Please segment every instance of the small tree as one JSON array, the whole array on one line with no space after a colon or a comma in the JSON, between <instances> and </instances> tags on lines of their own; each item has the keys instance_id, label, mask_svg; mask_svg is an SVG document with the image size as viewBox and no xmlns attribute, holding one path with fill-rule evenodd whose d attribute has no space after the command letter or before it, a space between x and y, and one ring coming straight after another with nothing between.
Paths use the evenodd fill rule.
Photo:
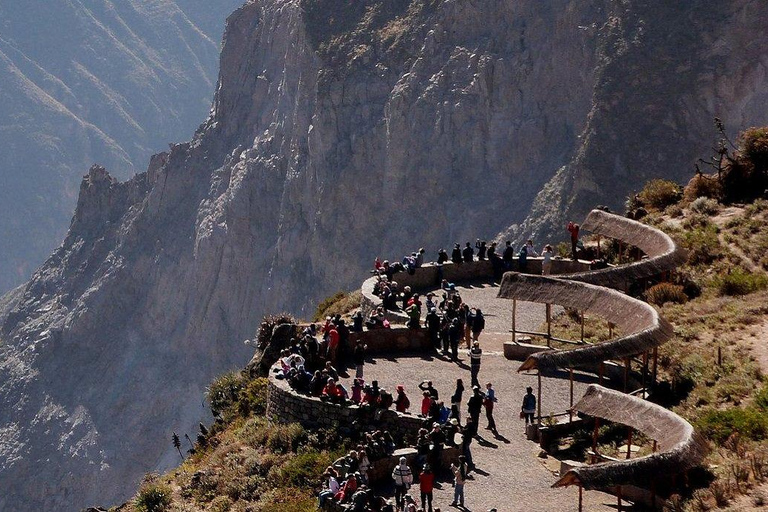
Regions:
<instances>
[{"instance_id":1,"label":"small tree","mask_svg":"<svg viewBox=\"0 0 768 512\"><path fill-rule=\"evenodd\" d=\"M184 457L180 449L181 445L180 439L178 435L174 432L173 431L172 438L173 445L177 450L182 460L184 459Z\"/></svg>"}]
</instances>

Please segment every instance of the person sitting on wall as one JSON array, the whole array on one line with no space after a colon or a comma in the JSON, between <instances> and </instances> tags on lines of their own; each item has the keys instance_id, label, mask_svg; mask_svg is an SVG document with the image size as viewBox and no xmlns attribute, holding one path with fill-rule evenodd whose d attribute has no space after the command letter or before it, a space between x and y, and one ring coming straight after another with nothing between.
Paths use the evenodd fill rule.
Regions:
<instances>
[{"instance_id":1,"label":"person sitting on wall","mask_svg":"<svg viewBox=\"0 0 768 512\"><path fill-rule=\"evenodd\" d=\"M338 381L339 377L338 371L336 369L331 363L330 361L326 362L326 363L323 371L328 374L330 378L331 378L335 381Z\"/></svg>"},{"instance_id":2,"label":"person sitting on wall","mask_svg":"<svg viewBox=\"0 0 768 512\"><path fill-rule=\"evenodd\" d=\"M327 381L327 377L324 379L320 370L316 370L310 382L309 388L309 392L311 396L320 396Z\"/></svg>"},{"instance_id":3,"label":"person sitting on wall","mask_svg":"<svg viewBox=\"0 0 768 512\"><path fill-rule=\"evenodd\" d=\"M451 261L455 264L461 264L463 261L463 257L461 249L459 243L456 243L452 251L451 256Z\"/></svg>"},{"instance_id":4,"label":"person sitting on wall","mask_svg":"<svg viewBox=\"0 0 768 512\"><path fill-rule=\"evenodd\" d=\"M424 260L425 249L422 247L417 251L416 256L416 268L419 268L423 266Z\"/></svg>"},{"instance_id":5,"label":"person sitting on wall","mask_svg":"<svg viewBox=\"0 0 768 512\"><path fill-rule=\"evenodd\" d=\"M401 292L399 299L401 300L402 306L403 311L407 308L409 300L412 298L413 294L410 286L405 286L402 293Z\"/></svg>"},{"instance_id":6,"label":"person sitting on wall","mask_svg":"<svg viewBox=\"0 0 768 512\"><path fill-rule=\"evenodd\" d=\"M420 308L415 303L408 306L405 311L409 318L406 326L410 329L416 329L416 330L420 328Z\"/></svg>"},{"instance_id":7,"label":"person sitting on wall","mask_svg":"<svg viewBox=\"0 0 768 512\"><path fill-rule=\"evenodd\" d=\"M360 404L362 400L363 393L364 387L364 382L362 378L355 378L353 381L351 398L352 402L356 404Z\"/></svg>"},{"instance_id":8,"label":"person sitting on wall","mask_svg":"<svg viewBox=\"0 0 768 512\"><path fill-rule=\"evenodd\" d=\"M343 391L339 389L335 381L331 378L329 378L325 387L322 392L321 399L332 403L341 404L344 402Z\"/></svg>"},{"instance_id":9,"label":"person sitting on wall","mask_svg":"<svg viewBox=\"0 0 768 512\"><path fill-rule=\"evenodd\" d=\"M441 265L447 262L449 258L446 250L441 248L438 252L437 263L439 265Z\"/></svg>"}]
</instances>

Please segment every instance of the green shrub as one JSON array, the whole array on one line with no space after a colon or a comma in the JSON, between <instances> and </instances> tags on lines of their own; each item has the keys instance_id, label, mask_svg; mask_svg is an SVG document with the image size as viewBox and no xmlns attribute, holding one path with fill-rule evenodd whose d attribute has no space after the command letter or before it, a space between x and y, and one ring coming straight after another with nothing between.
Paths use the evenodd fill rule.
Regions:
<instances>
[{"instance_id":1,"label":"green shrub","mask_svg":"<svg viewBox=\"0 0 768 512\"><path fill-rule=\"evenodd\" d=\"M232 407L239 399L240 393L244 386L243 378L240 372L231 371L219 377L212 382L207 391L206 397L214 416L219 416Z\"/></svg>"},{"instance_id":2,"label":"green shrub","mask_svg":"<svg viewBox=\"0 0 768 512\"><path fill-rule=\"evenodd\" d=\"M268 380L265 378L256 378L247 382L239 395L238 410L241 416L246 417L250 415L261 415L266 414Z\"/></svg>"},{"instance_id":3,"label":"green shrub","mask_svg":"<svg viewBox=\"0 0 768 512\"><path fill-rule=\"evenodd\" d=\"M768 416L762 411L752 408L731 408L724 410L711 410L704 413L696 423L699 431L713 442L720 444L726 441L732 434L737 433L744 438L758 441L765 439L768 434Z\"/></svg>"},{"instance_id":4,"label":"green shrub","mask_svg":"<svg viewBox=\"0 0 768 512\"><path fill-rule=\"evenodd\" d=\"M682 242L683 247L688 250L688 263L693 266L710 264L723 257L723 250L718 239L717 227L709 223L704 226L696 227L685 233Z\"/></svg>"},{"instance_id":5,"label":"green shrub","mask_svg":"<svg viewBox=\"0 0 768 512\"><path fill-rule=\"evenodd\" d=\"M134 501L134 505L137 511L142 512L164 512L169 510L172 500L172 491L169 486L163 484L153 483L146 483L140 490Z\"/></svg>"},{"instance_id":6,"label":"green shrub","mask_svg":"<svg viewBox=\"0 0 768 512\"><path fill-rule=\"evenodd\" d=\"M332 296L325 299L319 303L313 317L313 321L317 322L321 321L328 316L334 316L338 314L343 315L348 313L360 307L362 299L362 293L358 290L353 292L338 292Z\"/></svg>"},{"instance_id":7,"label":"green shrub","mask_svg":"<svg viewBox=\"0 0 768 512\"><path fill-rule=\"evenodd\" d=\"M638 195L640 200L645 207L659 210L663 210L667 207L678 202L682 199L682 190L680 186L672 181L661 179L655 179L648 182Z\"/></svg>"},{"instance_id":8,"label":"green shrub","mask_svg":"<svg viewBox=\"0 0 768 512\"><path fill-rule=\"evenodd\" d=\"M647 302L661 306L666 303L670 302L682 304L687 302L688 298L684 291L683 286L663 282L655 285L648 289L646 293Z\"/></svg>"},{"instance_id":9,"label":"green shrub","mask_svg":"<svg viewBox=\"0 0 768 512\"><path fill-rule=\"evenodd\" d=\"M768 127L763 127L757 128L753 127L746 130L741 134L740 141L741 155L751 163L755 167L762 170L768 169Z\"/></svg>"},{"instance_id":10,"label":"green shrub","mask_svg":"<svg viewBox=\"0 0 768 512\"><path fill-rule=\"evenodd\" d=\"M715 279L716 284L719 295L735 296L746 295L764 289L768 284L768 278L766 275L747 272L736 266L733 270L726 274L720 276Z\"/></svg>"},{"instance_id":11,"label":"green shrub","mask_svg":"<svg viewBox=\"0 0 768 512\"><path fill-rule=\"evenodd\" d=\"M299 487L311 487L317 482L318 476L342 454L333 454L327 451L320 451L313 449L307 449L290 458L276 473L274 467L268 479L283 486L288 485Z\"/></svg>"},{"instance_id":12,"label":"green shrub","mask_svg":"<svg viewBox=\"0 0 768 512\"><path fill-rule=\"evenodd\" d=\"M715 215L719 210L719 206L718 202L714 199L709 198L705 197L699 197L691 203L690 208L695 212L706 215Z\"/></svg>"}]
</instances>

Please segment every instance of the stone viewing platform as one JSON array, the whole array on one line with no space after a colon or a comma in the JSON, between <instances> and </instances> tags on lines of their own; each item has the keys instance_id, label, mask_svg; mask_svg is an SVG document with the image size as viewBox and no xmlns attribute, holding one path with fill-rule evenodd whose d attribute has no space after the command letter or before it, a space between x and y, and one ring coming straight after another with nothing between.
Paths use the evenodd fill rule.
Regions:
<instances>
[{"instance_id":1,"label":"stone viewing platform","mask_svg":"<svg viewBox=\"0 0 768 512\"><path fill-rule=\"evenodd\" d=\"M647 256L641 260L590 272L590 262L553 259L552 276L540 276L541 258L527 259L528 274L516 273L516 259L500 281L490 261L422 265L413 272L395 272L393 280L419 294L437 290L442 279L454 283L464 303L483 310L487 325L479 338L483 351L479 382L492 382L499 401L494 410L498 431L482 431L486 419L480 418L480 431L472 447L477 470L467 485L467 499L473 510L504 509L507 504L533 511L568 510L622 510L629 495L634 503L660 506L658 490L702 460L706 449L690 425L679 416L644 399L656 381L656 348L670 338L673 328L649 305L614 289L628 289L630 284L666 277L685 257L667 235L633 220L594 210L583 225L599 235L619 238L622 244L638 246ZM458 379L463 379L470 395L469 355L463 347L455 361L433 349L425 329L384 328L350 334L352 345L358 340L367 345L369 358L364 367L364 379L392 391L402 384L411 400L411 415L388 410L376 418L371 408L354 405L334 405L296 392L270 372L268 416L281 422L299 422L309 428L337 428L343 432L356 428L385 429L408 444L425 421L414 412L420 411L420 381L431 380L447 404ZM560 462L538 457L540 449L527 438L537 439L546 450L578 428L594 428L592 452L596 457L600 419L627 425L630 438L635 429L654 441L652 454L625 460L605 458L603 464L564 463L562 475ZM528 333L551 340L549 321L565 307L579 314L583 325L584 313L608 320L609 339L593 345L582 340L558 340L575 346L565 351L524 343ZM522 398L529 385L537 396L536 425L526 431L519 415ZM376 277L371 277L362 286L362 311L370 312L382 303L373 293ZM445 507L452 497L450 487L435 490L436 506ZM402 311L386 313L393 323L406 319ZM352 377L344 377L341 382L350 390ZM609 384L620 391L607 389L599 384ZM546 324L547 333L535 332ZM523 361L522 367L508 360ZM467 414L462 404L461 417Z\"/></svg>"}]
</instances>

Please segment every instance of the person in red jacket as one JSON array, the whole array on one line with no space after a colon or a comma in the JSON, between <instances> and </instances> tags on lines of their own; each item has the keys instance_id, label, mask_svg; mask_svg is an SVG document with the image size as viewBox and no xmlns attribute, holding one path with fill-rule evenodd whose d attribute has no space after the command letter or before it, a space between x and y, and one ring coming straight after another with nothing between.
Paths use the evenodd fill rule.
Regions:
<instances>
[{"instance_id":1,"label":"person in red jacket","mask_svg":"<svg viewBox=\"0 0 768 512\"><path fill-rule=\"evenodd\" d=\"M328 344L328 351L327 355L329 360L331 361L332 365L337 366L337 358L340 336L335 326L332 323L328 334L329 341Z\"/></svg>"},{"instance_id":2,"label":"person in red jacket","mask_svg":"<svg viewBox=\"0 0 768 512\"><path fill-rule=\"evenodd\" d=\"M426 512L433 512L432 504L434 481L434 475L432 472L429 464L425 464L424 468L419 476L419 482L421 497L421 509Z\"/></svg>"},{"instance_id":3,"label":"person in red jacket","mask_svg":"<svg viewBox=\"0 0 768 512\"><path fill-rule=\"evenodd\" d=\"M429 415L429 411L431 403L431 396L429 391L423 391L423 397L421 407L421 415L425 417Z\"/></svg>"},{"instance_id":4,"label":"person in red jacket","mask_svg":"<svg viewBox=\"0 0 768 512\"><path fill-rule=\"evenodd\" d=\"M397 398L395 402L397 412L405 413L410 406L410 402L404 391L404 385L398 385L396 389L397 389Z\"/></svg>"},{"instance_id":5,"label":"person in red jacket","mask_svg":"<svg viewBox=\"0 0 768 512\"><path fill-rule=\"evenodd\" d=\"M567 226L567 230L569 231L571 240L572 254L572 258L574 261L577 260L577 245L579 237L579 230L580 226L570 221Z\"/></svg>"}]
</instances>

